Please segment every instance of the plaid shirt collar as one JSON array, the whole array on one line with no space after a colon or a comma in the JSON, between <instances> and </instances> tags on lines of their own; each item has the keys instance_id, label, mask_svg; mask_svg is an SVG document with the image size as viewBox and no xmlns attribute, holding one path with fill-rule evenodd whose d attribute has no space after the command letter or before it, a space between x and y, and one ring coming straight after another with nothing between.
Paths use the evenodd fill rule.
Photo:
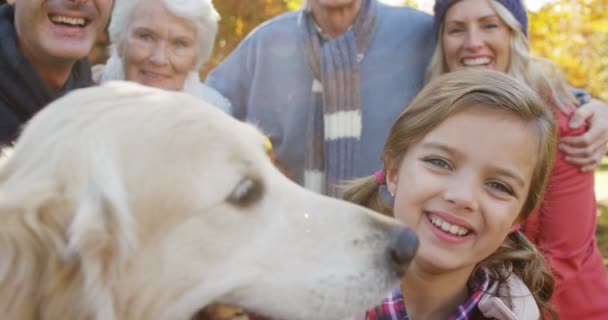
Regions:
<instances>
[{"instance_id":1,"label":"plaid shirt collar","mask_svg":"<svg viewBox=\"0 0 608 320\"><path fill-rule=\"evenodd\" d=\"M471 293L468 299L462 304L449 316L447 320L470 320L477 305L489 287L489 277L487 271L481 269L469 280L468 284ZM367 312L364 320L409 320L401 289L397 288L384 299L381 305L375 307Z\"/></svg>"}]
</instances>

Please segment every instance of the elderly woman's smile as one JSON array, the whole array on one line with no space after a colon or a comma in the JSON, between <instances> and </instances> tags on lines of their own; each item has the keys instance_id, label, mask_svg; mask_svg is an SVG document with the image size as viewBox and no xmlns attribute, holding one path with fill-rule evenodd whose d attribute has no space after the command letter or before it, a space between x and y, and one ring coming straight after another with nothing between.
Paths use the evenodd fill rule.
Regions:
<instances>
[{"instance_id":1,"label":"elderly woman's smile","mask_svg":"<svg viewBox=\"0 0 608 320\"><path fill-rule=\"evenodd\" d=\"M124 60L126 78L147 85L173 90L181 90L190 71L194 69L197 57L196 34L196 28L192 23L171 13L160 0L145 0L139 5L138 9L133 15L133 19L123 45L118 45Z\"/></svg>"},{"instance_id":2,"label":"elderly woman's smile","mask_svg":"<svg viewBox=\"0 0 608 320\"><path fill-rule=\"evenodd\" d=\"M134 78L138 78L139 80L137 82L151 86L161 86L163 82L171 79L173 75L166 73L162 73L141 69L138 73Z\"/></svg>"},{"instance_id":3,"label":"elderly woman's smile","mask_svg":"<svg viewBox=\"0 0 608 320\"><path fill-rule=\"evenodd\" d=\"M93 80L100 83L113 80L125 80L137 82L141 84L168 90L185 92L195 96L227 112L231 109L231 104L222 94L202 82L198 71L211 54L218 29L219 15L215 9L211 0L127 0L116 1L108 29L111 46L111 53L106 65L93 67Z\"/></svg>"}]
</instances>

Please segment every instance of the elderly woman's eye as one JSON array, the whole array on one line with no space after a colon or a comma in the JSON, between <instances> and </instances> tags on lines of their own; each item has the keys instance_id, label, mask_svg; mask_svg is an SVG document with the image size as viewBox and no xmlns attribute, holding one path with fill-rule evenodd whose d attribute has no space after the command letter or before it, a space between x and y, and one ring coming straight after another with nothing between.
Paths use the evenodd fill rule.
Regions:
<instances>
[{"instance_id":1,"label":"elderly woman's eye","mask_svg":"<svg viewBox=\"0 0 608 320\"><path fill-rule=\"evenodd\" d=\"M181 40L178 40L173 42L173 46L177 48L184 48L189 47L189 43L185 41Z\"/></svg>"},{"instance_id":2,"label":"elderly woman's eye","mask_svg":"<svg viewBox=\"0 0 608 320\"><path fill-rule=\"evenodd\" d=\"M145 32L137 34L137 38L144 41L149 41L153 40L153 35L149 33Z\"/></svg>"},{"instance_id":3,"label":"elderly woman's eye","mask_svg":"<svg viewBox=\"0 0 608 320\"><path fill-rule=\"evenodd\" d=\"M253 204L257 202L262 196L264 192L264 188L262 184L258 179L249 177L245 177L239 182L228 197L227 202L235 205L245 207Z\"/></svg>"}]
</instances>

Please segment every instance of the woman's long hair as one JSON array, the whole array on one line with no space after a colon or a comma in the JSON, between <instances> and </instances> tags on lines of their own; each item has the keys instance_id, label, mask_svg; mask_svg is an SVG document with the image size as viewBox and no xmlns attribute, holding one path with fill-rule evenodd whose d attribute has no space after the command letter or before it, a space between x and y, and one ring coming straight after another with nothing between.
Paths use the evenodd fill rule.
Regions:
<instances>
[{"instance_id":1,"label":"woman's long hair","mask_svg":"<svg viewBox=\"0 0 608 320\"><path fill-rule=\"evenodd\" d=\"M537 92L547 104L554 106L564 111L568 111L566 106L570 105L577 106L578 102L572 94L561 71L549 60L542 58L534 57L530 54L529 43L527 38L523 32L520 24L510 11L504 7L501 3L495 0L487 0L499 17L509 28L511 32L510 47L510 55L511 59L507 73L515 78L525 82ZM426 71L426 83L441 75L450 72L445 59L443 42L441 38L444 31L444 23L442 22L439 29L437 45L431 59Z\"/></svg>"}]
</instances>

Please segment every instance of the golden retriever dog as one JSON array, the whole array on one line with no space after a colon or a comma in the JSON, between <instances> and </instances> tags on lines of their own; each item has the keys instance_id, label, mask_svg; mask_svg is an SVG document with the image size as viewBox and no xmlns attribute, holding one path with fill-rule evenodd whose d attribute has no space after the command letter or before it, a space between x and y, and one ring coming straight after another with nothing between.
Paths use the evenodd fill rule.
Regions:
<instances>
[{"instance_id":1,"label":"golden retriever dog","mask_svg":"<svg viewBox=\"0 0 608 320\"><path fill-rule=\"evenodd\" d=\"M0 318L15 320L43 319L92 320L188 319L210 303L235 304L276 319L342 319L378 303L388 291L395 287L416 250L417 241L412 231L393 220L352 204L311 193L287 179L273 166L264 147L265 137L252 126L238 121L198 99L183 93L169 92L116 81L100 87L78 90L52 103L31 120L0 170Z\"/></svg>"}]
</instances>

